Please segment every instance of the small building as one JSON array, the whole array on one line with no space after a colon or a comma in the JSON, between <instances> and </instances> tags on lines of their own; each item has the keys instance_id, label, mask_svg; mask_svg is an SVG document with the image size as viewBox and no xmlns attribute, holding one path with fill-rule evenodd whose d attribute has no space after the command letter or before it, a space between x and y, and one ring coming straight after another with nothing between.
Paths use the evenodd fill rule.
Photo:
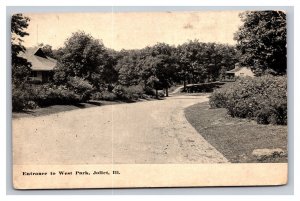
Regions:
<instances>
[{"instance_id":1,"label":"small building","mask_svg":"<svg viewBox=\"0 0 300 201\"><path fill-rule=\"evenodd\" d=\"M240 67L239 65L235 65L235 68L231 70L227 71L226 72L226 80L229 81L233 81L237 78L235 77L244 77L248 76L250 77L254 77L254 74L249 67Z\"/></svg>"},{"instance_id":2,"label":"small building","mask_svg":"<svg viewBox=\"0 0 300 201\"><path fill-rule=\"evenodd\" d=\"M37 48L26 48L25 52L20 53L20 56L24 58L29 62L31 63L31 76L29 77L30 81L37 83L43 83L47 82L51 79L53 75L53 71L57 64L57 60L54 59L50 57L46 56L42 49L39 47Z\"/></svg>"}]
</instances>

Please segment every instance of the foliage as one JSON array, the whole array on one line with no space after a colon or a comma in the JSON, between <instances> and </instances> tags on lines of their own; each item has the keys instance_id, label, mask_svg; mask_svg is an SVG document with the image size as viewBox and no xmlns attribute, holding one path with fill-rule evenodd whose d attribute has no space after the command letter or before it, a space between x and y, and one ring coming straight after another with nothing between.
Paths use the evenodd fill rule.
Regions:
<instances>
[{"instance_id":1,"label":"foliage","mask_svg":"<svg viewBox=\"0 0 300 201\"><path fill-rule=\"evenodd\" d=\"M31 64L27 60L20 56L21 53L25 51L25 47L22 45L23 41L23 37L30 35L24 30L28 27L30 19L26 17L21 14L16 14L12 16L11 23L11 42L12 76L12 111L20 111L29 108L29 109L35 107L35 103L31 101L30 91L27 90L26 83L28 76L29 78Z\"/></svg>"},{"instance_id":2,"label":"foliage","mask_svg":"<svg viewBox=\"0 0 300 201\"><path fill-rule=\"evenodd\" d=\"M151 96L155 96L155 92L152 87L146 86L144 89L145 94Z\"/></svg>"},{"instance_id":3,"label":"foliage","mask_svg":"<svg viewBox=\"0 0 300 201\"><path fill-rule=\"evenodd\" d=\"M118 85L113 89L113 93L117 96L117 98L121 100L125 100L129 101L136 100L139 98L142 98L142 96L144 93L143 87L140 85L135 85L127 87L126 86Z\"/></svg>"},{"instance_id":4,"label":"foliage","mask_svg":"<svg viewBox=\"0 0 300 201\"><path fill-rule=\"evenodd\" d=\"M12 89L12 111L21 111L25 109L32 109L36 107L36 104L32 101L32 97L30 92L28 89L27 91L25 87L19 87L21 86L15 87L17 86L13 84Z\"/></svg>"},{"instance_id":5,"label":"foliage","mask_svg":"<svg viewBox=\"0 0 300 201\"><path fill-rule=\"evenodd\" d=\"M237 61L237 54L234 46L212 43L202 43L196 40L183 44L177 47L177 55L179 66L179 68L177 73L178 79L184 81L184 85L186 82L193 83L201 83L207 81L212 81L219 80L221 70L225 71L232 69Z\"/></svg>"},{"instance_id":6,"label":"foliage","mask_svg":"<svg viewBox=\"0 0 300 201\"><path fill-rule=\"evenodd\" d=\"M32 86L32 95L31 99L35 102L40 106L46 106L58 104L58 105L67 104L76 104L82 102L82 97L80 94L76 94L73 90L68 89L66 86L62 85L58 86L50 84L46 84L42 85L36 85Z\"/></svg>"},{"instance_id":7,"label":"foliage","mask_svg":"<svg viewBox=\"0 0 300 201\"><path fill-rule=\"evenodd\" d=\"M90 98L92 90L93 90L93 86L86 80L82 78L76 77L72 77L68 79L67 85L68 89L74 91L75 93L76 94L80 96L80 100L82 101L86 101Z\"/></svg>"},{"instance_id":8,"label":"foliage","mask_svg":"<svg viewBox=\"0 0 300 201\"><path fill-rule=\"evenodd\" d=\"M210 105L212 108L217 107L222 107L226 108L229 114L234 117L248 118L255 119L258 123L267 124L287 124L287 80L286 76L275 76L267 75L265 76L252 78L248 77L239 79L235 83L225 84L222 88L215 90L212 94L210 98Z\"/></svg>"},{"instance_id":9,"label":"foliage","mask_svg":"<svg viewBox=\"0 0 300 201\"><path fill-rule=\"evenodd\" d=\"M175 47L173 47L163 43L159 43L152 47L147 47L143 49L139 50L131 50L127 51L123 50L120 53L119 59L117 63L116 68L119 74L118 81L119 84L128 87L138 85L142 85L146 88L152 88L158 90L162 88L168 89L175 80L175 75L177 67L175 52Z\"/></svg>"},{"instance_id":10,"label":"foliage","mask_svg":"<svg viewBox=\"0 0 300 201\"><path fill-rule=\"evenodd\" d=\"M127 54L122 55L119 59L116 66L116 69L118 69L118 75L119 73L118 79L118 83L124 86L136 85L143 81L141 75L143 71L142 56L142 52L132 50L127 52L125 53ZM124 53L124 50L123 52L120 53Z\"/></svg>"},{"instance_id":11,"label":"foliage","mask_svg":"<svg viewBox=\"0 0 300 201\"><path fill-rule=\"evenodd\" d=\"M28 109L32 109L38 106L46 106L58 104L76 104L82 102L84 102L88 100L92 91L92 86L86 81L79 78L75 77L70 79L66 85L59 85L59 86L52 84L46 84L40 85L32 84L34 85L26 84L17 87L13 83L12 96L12 103L13 111L19 111Z\"/></svg>"},{"instance_id":12,"label":"foliage","mask_svg":"<svg viewBox=\"0 0 300 201\"><path fill-rule=\"evenodd\" d=\"M45 44L42 43L38 45L41 47L41 48L44 54L49 57L54 58L55 57L53 51L52 46L47 44L43 45Z\"/></svg>"},{"instance_id":13,"label":"foliage","mask_svg":"<svg viewBox=\"0 0 300 201\"><path fill-rule=\"evenodd\" d=\"M238 42L238 52L235 46L213 43L204 43L196 40L185 43L176 47L163 43L137 50L126 50L116 51L105 47L101 40L96 39L82 31L75 32L65 42L63 47L54 51L50 45L42 45L43 50L47 56L52 57L58 60L58 64L54 72L53 84L34 86L32 90L19 96L25 101L23 105L19 103L16 97L13 102L16 108L26 108L29 101L35 101L38 105L59 104L70 104L87 101L91 99L104 100L137 100L145 94L158 97L158 90L164 90L168 97L168 88L175 83L184 83L186 92L209 92L216 86L212 84L202 84L223 79L227 70L231 70L240 58L243 65L250 65L257 75L272 71L276 74L284 74L286 69L286 43L285 14L278 11L259 12L245 12L241 17L244 23L234 37ZM251 93L237 86L228 84L224 89L216 91L211 98L211 107L226 107L231 115L243 117L256 118L260 122L275 122L284 123L284 117L280 120L279 116L284 115L285 109L284 103L279 98L272 102L271 106L268 105L271 98L265 103L265 97L259 93L257 97L263 101L259 104L250 98L245 98L244 95L251 97ZM12 41L13 77L14 86L19 88L16 93L20 93L21 87L25 90L31 90L24 87L30 72L30 63L18 55L26 49L22 45L22 37L29 35L24 31L28 26L29 19L18 13L12 17ZM270 96L277 96L282 93L275 93L271 83L268 88L261 80L249 81L247 77L246 81L238 81L237 84L255 91L259 91L255 84L262 84ZM203 83L194 87L186 87L186 83ZM245 104L257 104L247 108ZM239 103L238 98L246 101ZM268 77L266 82L271 82Z\"/></svg>"},{"instance_id":14,"label":"foliage","mask_svg":"<svg viewBox=\"0 0 300 201\"><path fill-rule=\"evenodd\" d=\"M16 86L17 87L25 83L30 74L30 69L31 65L27 60L22 57L20 57L20 53L25 52L25 47L21 44L23 43L23 39L22 38L28 35L30 35L24 30L28 27L30 19L26 17L21 14L16 14L12 16L11 23L11 45L12 67L12 81Z\"/></svg>"},{"instance_id":15,"label":"foliage","mask_svg":"<svg viewBox=\"0 0 300 201\"><path fill-rule=\"evenodd\" d=\"M100 100L113 101L117 99L117 96L113 93L108 91L104 91L102 92L97 92L92 94L91 99L94 100Z\"/></svg>"},{"instance_id":16,"label":"foliage","mask_svg":"<svg viewBox=\"0 0 300 201\"><path fill-rule=\"evenodd\" d=\"M279 75L286 74L287 63L286 52L287 54L286 41L286 14L281 11L246 11L240 15L241 20L243 21L243 25L239 29L234 38L238 43L237 47L241 55L240 59L243 66L250 66L253 72L257 75L261 75L266 73L279 74Z\"/></svg>"},{"instance_id":17,"label":"foliage","mask_svg":"<svg viewBox=\"0 0 300 201\"><path fill-rule=\"evenodd\" d=\"M60 61L60 60L64 53L63 50L63 48L59 47L61 48L55 49L52 50L53 58L59 61Z\"/></svg>"},{"instance_id":18,"label":"foliage","mask_svg":"<svg viewBox=\"0 0 300 201\"><path fill-rule=\"evenodd\" d=\"M116 77L116 73L114 69L111 64L110 65L111 60L107 51L102 42L83 32L77 32L72 34L72 36L66 40L64 47L61 51L63 52L59 61L59 64L56 70L54 75L54 79L57 83L61 84L66 82L69 77L79 77L85 79L91 83L95 87L99 89L105 84L113 82Z\"/></svg>"},{"instance_id":19,"label":"foliage","mask_svg":"<svg viewBox=\"0 0 300 201\"><path fill-rule=\"evenodd\" d=\"M177 61L175 53L175 48L167 44L163 43L159 43L157 44L151 48L151 56L153 57L154 61L155 74L154 75L158 80L162 87L166 89L167 91L175 79L175 75L177 67Z\"/></svg>"}]
</instances>

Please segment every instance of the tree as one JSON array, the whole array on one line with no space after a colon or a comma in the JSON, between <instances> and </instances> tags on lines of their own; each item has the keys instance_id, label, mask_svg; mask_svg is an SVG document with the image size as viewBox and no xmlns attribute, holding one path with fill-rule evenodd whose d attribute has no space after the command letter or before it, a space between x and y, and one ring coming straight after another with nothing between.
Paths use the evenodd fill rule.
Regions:
<instances>
[{"instance_id":1,"label":"tree","mask_svg":"<svg viewBox=\"0 0 300 201\"><path fill-rule=\"evenodd\" d=\"M177 47L177 54L179 67L177 70L177 74L178 80L183 81L183 89L185 92L189 74L191 73L191 57L190 59L191 53L190 55L191 51L190 50L191 42L189 43L185 43Z\"/></svg>"},{"instance_id":2,"label":"tree","mask_svg":"<svg viewBox=\"0 0 300 201\"><path fill-rule=\"evenodd\" d=\"M238 61L236 52L236 48L233 46L221 44L212 43L208 43L206 47L207 47L207 53L206 57L208 58L206 66L208 74L208 79L212 81L216 81L216 80L220 79L220 75L224 69L229 70L233 68Z\"/></svg>"},{"instance_id":3,"label":"tree","mask_svg":"<svg viewBox=\"0 0 300 201\"><path fill-rule=\"evenodd\" d=\"M235 47L227 45L212 43L202 43L196 40L194 40L183 44L177 47L177 56L179 67L176 74L177 74L178 79L184 83L184 91L187 83L199 83L204 82L209 80L213 81L219 79L221 71L222 66L228 70L233 68L235 63L237 62L236 51Z\"/></svg>"},{"instance_id":4,"label":"tree","mask_svg":"<svg viewBox=\"0 0 300 201\"><path fill-rule=\"evenodd\" d=\"M119 76L118 79L119 84L123 85L124 86L129 86L138 85L141 81L142 83L142 79L141 75L143 70L142 68L141 61L142 59L140 55L142 51L130 50L125 54L124 55L124 51L120 54L123 54L121 59L120 57L117 63L116 69L118 69Z\"/></svg>"},{"instance_id":5,"label":"tree","mask_svg":"<svg viewBox=\"0 0 300 201\"><path fill-rule=\"evenodd\" d=\"M161 85L165 90L167 98L168 96L168 90L175 78L175 74L178 67L177 61L175 53L175 48L167 44L163 43L159 43L157 44L151 48L151 57L152 57L157 61L153 62L156 64L153 66L155 69L155 77L160 81L158 82L162 84Z\"/></svg>"},{"instance_id":6,"label":"tree","mask_svg":"<svg viewBox=\"0 0 300 201\"><path fill-rule=\"evenodd\" d=\"M127 50L129 51L122 50L120 53L118 62L115 69L118 69L119 76L118 80L119 84L127 87L131 86L140 85L145 89L151 88L156 90L156 95L158 98L158 90L165 89L166 93L166 96L168 96L168 89L172 83L173 83L177 65L176 60L177 62L174 52L175 52L175 48L163 43L160 43L152 47L147 47L143 49L139 50Z\"/></svg>"},{"instance_id":7,"label":"tree","mask_svg":"<svg viewBox=\"0 0 300 201\"><path fill-rule=\"evenodd\" d=\"M240 61L242 66L250 66L253 72L257 75L261 75L266 73L279 74L286 74L287 64L287 60L286 55L287 51L286 46L286 14L281 11L247 11L240 14L240 17L243 22L243 24L235 34L234 38L238 43L237 47L241 54Z\"/></svg>"},{"instance_id":8,"label":"tree","mask_svg":"<svg viewBox=\"0 0 300 201\"><path fill-rule=\"evenodd\" d=\"M152 49L152 48L148 47L146 51L150 52L149 53L142 61L143 70L142 73L142 78L144 82L145 86L145 88L148 87L152 89L155 89L155 93L157 100L158 98L158 90L163 90L165 86L163 85L162 81L158 78L159 76L158 67L161 61L160 59L151 55Z\"/></svg>"},{"instance_id":9,"label":"tree","mask_svg":"<svg viewBox=\"0 0 300 201\"><path fill-rule=\"evenodd\" d=\"M100 40L95 39L90 35L80 31L80 32L73 33L71 37L67 39L64 46L61 50L62 52L58 63L59 63L54 75L54 79L57 83L62 84L68 81L70 77L77 77L82 78L86 80L99 90L112 82L112 79L114 79L117 77L111 75L116 73L112 65L110 57L107 50L103 44Z\"/></svg>"},{"instance_id":10,"label":"tree","mask_svg":"<svg viewBox=\"0 0 300 201\"><path fill-rule=\"evenodd\" d=\"M54 54L53 51L52 46L47 44L45 46L42 42L39 46L40 46L45 55L49 57L54 58Z\"/></svg>"},{"instance_id":11,"label":"tree","mask_svg":"<svg viewBox=\"0 0 300 201\"><path fill-rule=\"evenodd\" d=\"M25 52L25 47L21 44L23 43L23 39L22 38L28 35L30 35L24 30L28 27L30 19L26 17L21 14L16 14L12 16L11 25L11 43L12 65L12 81L14 85L20 86L25 83L30 74L31 70L30 71L31 64L24 58L20 56L20 53Z\"/></svg>"},{"instance_id":12,"label":"tree","mask_svg":"<svg viewBox=\"0 0 300 201\"><path fill-rule=\"evenodd\" d=\"M52 50L53 58L57 60L60 60L64 53L63 50L63 48L61 47L57 49L54 49Z\"/></svg>"}]
</instances>

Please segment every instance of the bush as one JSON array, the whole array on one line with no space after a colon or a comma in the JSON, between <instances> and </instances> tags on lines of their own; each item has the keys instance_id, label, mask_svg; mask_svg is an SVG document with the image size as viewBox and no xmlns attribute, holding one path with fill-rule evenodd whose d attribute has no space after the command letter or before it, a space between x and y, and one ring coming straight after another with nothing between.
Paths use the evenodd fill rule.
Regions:
<instances>
[{"instance_id":1,"label":"bush","mask_svg":"<svg viewBox=\"0 0 300 201\"><path fill-rule=\"evenodd\" d=\"M262 77L250 78L250 77L238 79L235 83L229 83L225 85L221 88L214 91L210 98L210 104L211 108L222 107L226 108L229 114L234 117L248 118L255 119L258 123L265 124L287 124L287 80L286 76L275 76L267 75Z\"/></svg>"},{"instance_id":2,"label":"bush","mask_svg":"<svg viewBox=\"0 0 300 201\"><path fill-rule=\"evenodd\" d=\"M32 109L38 106L32 100L32 95L29 89L27 88L22 88L13 86L12 89L12 110L15 111L21 111L27 109Z\"/></svg>"},{"instance_id":3,"label":"bush","mask_svg":"<svg viewBox=\"0 0 300 201\"><path fill-rule=\"evenodd\" d=\"M156 90L148 86L146 88L145 86L144 93L145 93L142 97L144 98L145 95L147 95L147 98L153 97L152 98L156 97ZM158 90L158 97L163 97L165 96L164 91L160 90Z\"/></svg>"},{"instance_id":4,"label":"bush","mask_svg":"<svg viewBox=\"0 0 300 201\"><path fill-rule=\"evenodd\" d=\"M146 95L155 96L155 90L152 88L148 86L146 86L144 90Z\"/></svg>"},{"instance_id":5,"label":"bush","mask_svg":"<svg viewBox=\"0 0 300 201\"><path fill-rule=\"evenodd\" d=\"M164 91L160 90L159 92L158 90L158 97L164 97L165 95Z\"/></svg>"},{"instance_id":6,"label":"bush","mask_svg":"<svg viewBox=\"0 0 300 201\"><path fill-rule=\"evenodd\" d=\"M117 85L113 90L113 92L117 97L118 99L125 100L137 100L138 98L142 98L142 97L144 93L143 87L140 85L135 85L127 87L121 85Z\"/></svg>"},{"instance_id":7,"label":"bush","mask_svg":"<svg viewBox=\"0 0 300 201\"><path fill-rule=\"evenodd\" d=\"M108 91L105 91L101 92L97 92L93 94L92 95L91 99L96 100L100 100L113 101L117 99L117 96L113 93Z\"/></svg>"},{"instance_id":8,"label":"bush","mask_svg":"<svg viewBox=\"0 0 300 201\"><path fill-rule=\"evenodd\" d=\"M76 77L71 77L68 81L68 88L73 91L74 91L74 93L80 96L80 100L83 102L87 101L91 97L91 93L93 89L93 87L89 82L82 78Z\"/></svg>"},{"instance_id":9,"label":"bush","mask_svg":"<svg viewBox=\"0 0 300 201\"><path fill-rule=\"evenodd\" d=\"M229 96L231 87L230 85L233 83L227 83L220 89L218 89L214 90L214 91L210 97L209 102L211 108L225 108L227 103L227 97Z\"/></svg>"},{"instance_id":10,"label":"bush","mask_svg":"<svg viewBox=\"0 0 300 201\"><path fill-rule=\"evenodd\" d=\"M102 93L100 92L94 92L96 93L92 93L91 98L93 100L102 100Z\"/></svg>"},{"instance_id":11,"label":"bush","mask_svg":"<svg viewBox=\"0 0 300 201\"><path fill-rule=\"evenodd\" d=\"M83 79L78 77L74 77L69 79L68 83L65 85L43 84L44 85L26 85L22 90L13 86L12 99L13 111L18 111L26 109L32 109L38 106L48 106L57 104L58 105L73 104L77 104L81 102L86 102L91 97L91 93L93 89L92 85Z\"/></svg>"},{"instance_id":12,"label":"bush","mask_svg":"<svg viewBox=\"0 0 300 201\"><path fill-rule=\"evenodd\" d=\"M49 84L45 84L45 85L34 86L32 90L33 95L32 99L40 106L46 106L58 104L58 105L69 104L76 104L82 102L83 100L81 95L77 94L72 90L68 89L67 87L62 85L58 86Z\"/></svg>"}]
</instances>

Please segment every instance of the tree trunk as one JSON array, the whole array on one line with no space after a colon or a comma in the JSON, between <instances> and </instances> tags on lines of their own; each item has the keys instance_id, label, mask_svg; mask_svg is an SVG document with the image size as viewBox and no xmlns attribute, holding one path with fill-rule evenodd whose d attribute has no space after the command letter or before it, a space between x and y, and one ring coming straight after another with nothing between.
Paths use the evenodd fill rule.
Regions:
<instances>
[{"instance_id":1,"label":"tree trunk","mask_svg":"<svg viewBox=\"0 0 300 201\"><path fill-rule=\"evenodd\" d=\"M168 87L166 87L166 97L170 96L168 94Z\"/></svg>"},{"instance_id":2,"label":"tree trunk","mask_svg":"<svg viewBox=\"0 0 300 201\"><path fill-rule=\"evenodd\" d=\"M186 85L187 85L185 78L184 80L184 84L183 91L187 90L186 89Z\"/></svg>"},{"instance_id":3,"label":"tree trunk","mask_svg":"<svg viewBox=\"0 0 300 201\"><path fill-rule=\"evenodd\" d=\"M156 88L156 99L158 99L158 90Z\"/></svg>"}]
</instances>

